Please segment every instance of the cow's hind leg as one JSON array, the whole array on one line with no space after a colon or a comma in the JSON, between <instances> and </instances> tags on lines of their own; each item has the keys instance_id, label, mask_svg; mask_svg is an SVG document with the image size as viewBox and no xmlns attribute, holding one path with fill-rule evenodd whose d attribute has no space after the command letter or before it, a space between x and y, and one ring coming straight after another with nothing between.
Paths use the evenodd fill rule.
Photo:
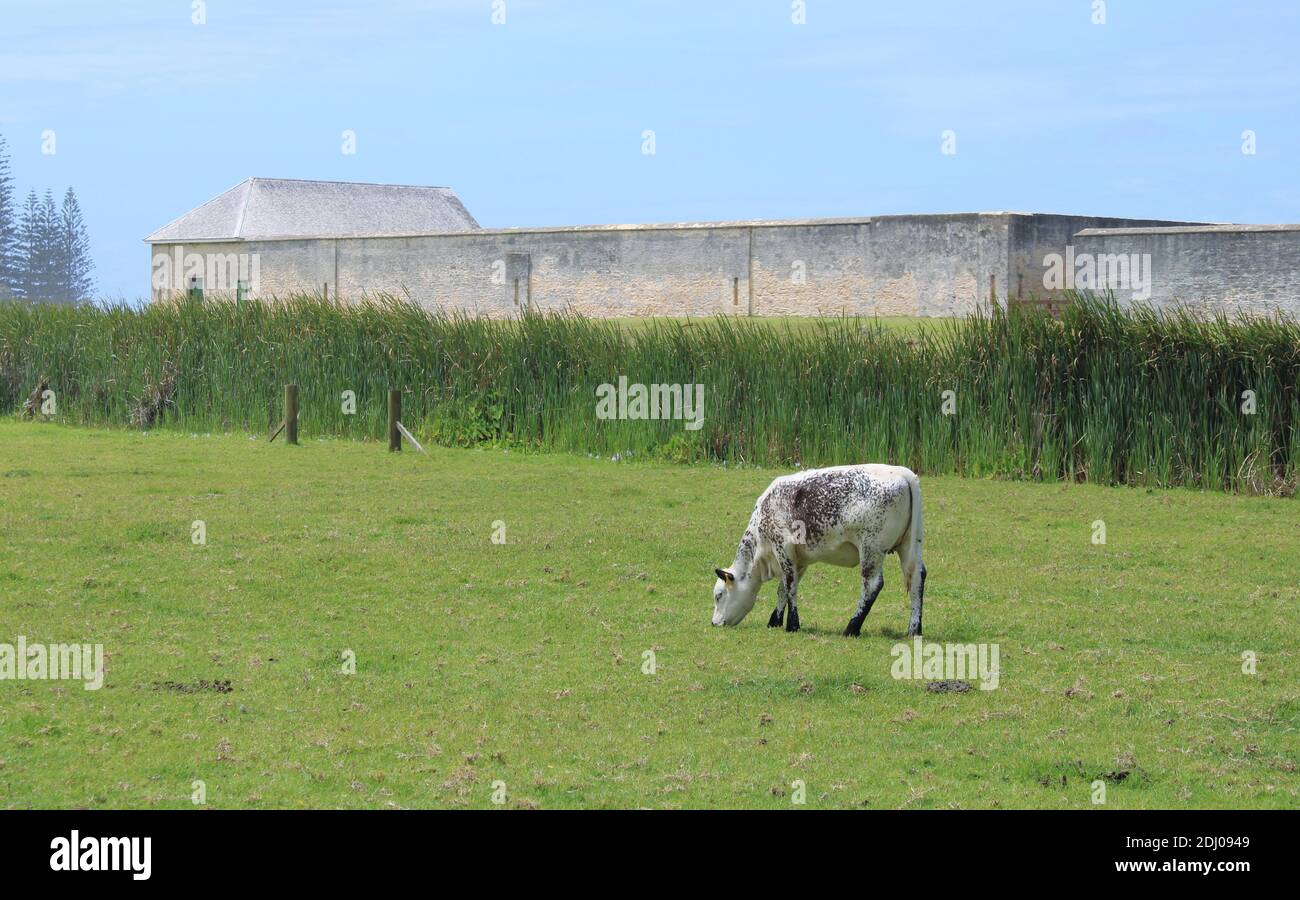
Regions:
<instances>
[{"instance_id":1,"label":"cow's hind leg","mask_svg":"<svg viewBox=\"0 0 1300 900\"><path fill-rule=\"evenodd\" d=\"M918 552L912 553L910 545L905 544L899 548L900 565L903 573L904 585L911 601L911 614L907 636L913 637L922 635L922 614L925 582L927 572Z\"/></svg>"},{"instance_id":2,"label":"cow's hind leg","mask_svg":"<svg viewBox=\"0 0 1300 900\"><path fill-rule=\"evenodd\" d=\"M860 566L862 581L862 593L855 613L848 623L843 633L846 636L859 636L863 623L884 585L882 564L883 560L881 555L873 553L863 553Z\"/></svg>"},{"instance_id":3,"label":"cow's hind leg","mask_svg":"<svg viewBox=\"0 0 1300 900\"><path fill-rule=\"evenodd\" d=\"M917 570L917 576L915 580L913 590L910 594L912 601L912 610L908 633L908 636L920 636L922 632L922 613L924 590L927 572L926 568L923 563L918 563Z\"/></svg>"}]
</instances>

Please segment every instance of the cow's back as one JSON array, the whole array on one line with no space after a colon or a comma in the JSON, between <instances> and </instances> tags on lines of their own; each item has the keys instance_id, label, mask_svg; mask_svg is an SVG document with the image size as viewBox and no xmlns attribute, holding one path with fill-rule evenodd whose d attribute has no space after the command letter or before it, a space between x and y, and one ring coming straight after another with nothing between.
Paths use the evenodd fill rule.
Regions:
<instances>
[{"instance_id":1,"label":"cow's back","mask_svg":"<svg viewBox=\"0 0 1300 900\"><path fill-rule=\"evenodd\" d=\"M892 549L905 534L910 518L909 471L900 467L877 464L863 464L809 470L776 478L760 498L756 511L763 537L776 542L784 535L801 534L808 553L832 552L845 540L857 542L865 536L883 550Z\"/></svg>"}]
</instances>

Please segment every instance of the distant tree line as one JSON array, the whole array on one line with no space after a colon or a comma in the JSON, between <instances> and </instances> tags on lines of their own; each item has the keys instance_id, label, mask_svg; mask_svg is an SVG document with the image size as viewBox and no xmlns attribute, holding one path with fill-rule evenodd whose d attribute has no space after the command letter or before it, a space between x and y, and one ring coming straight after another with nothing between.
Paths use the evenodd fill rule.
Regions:
<instances>
[{"instance_id":1,"label":"distant tree line","mask_svg":"<svg viewBox=\"0 0 1300 900\"><path fill-rule=\"evenodd\" d=\"M66 190L61 204L57 203L52 192L47 190L41 198L32 190L20 207L15 196L5 138L0 135L0 297L8 296L33 301L76 302L90 299L94 286L88 238L79 204L71 186Z\"/></svg>"}]
</instances>

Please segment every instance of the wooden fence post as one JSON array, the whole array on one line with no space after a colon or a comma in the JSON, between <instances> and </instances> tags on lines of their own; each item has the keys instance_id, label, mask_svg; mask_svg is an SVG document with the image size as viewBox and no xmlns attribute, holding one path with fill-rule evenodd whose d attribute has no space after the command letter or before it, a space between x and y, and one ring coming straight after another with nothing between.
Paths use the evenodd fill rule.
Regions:
<instances>
[{"instance_id":1,"label":"wooden fence post","mask_svg":"<svg viewBox=\"0 0 1300 900\"><path fill-rule=\"evenodd\" d=\"M298 445L298 389L296 384L285 384L284 389L284 424L286 444Z\"/></svg>"},{"instance_id":2,"label":"wooden fence post","mask_svg":"<svg viewBox=\"0 0 1300 900\"><path fill-rule=\"evenodd\" d=\"M388 397L388 425L389 451L401 451L401 436L398 426L401 413L401 390L390 390Z\"/></svg>"}]
</instances>

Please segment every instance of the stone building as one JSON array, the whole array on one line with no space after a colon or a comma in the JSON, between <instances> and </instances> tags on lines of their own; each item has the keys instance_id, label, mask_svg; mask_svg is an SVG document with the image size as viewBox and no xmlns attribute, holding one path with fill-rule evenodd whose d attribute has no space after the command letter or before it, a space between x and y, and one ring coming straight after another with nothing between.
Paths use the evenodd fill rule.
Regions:
<instances>
[{"instance_id":1,"label":"stone building","mask_svg":"<svg viewBox=\"0 0 1300 900\"><path fill-rule=\"evenodd\" d=\"M798 220L482 229L449 188L253 178L242 183L149 235L153 298L196 289L265 298L306 292L351 301L387 294L405 296L429 307L506 318L526 310L568 310L592 316L817 315L960 315L983 304L1048 297L1067 288L1113 289L1119 299L1300 315L1300 226L1236 226L1117 218L1001 212Z\"/></svg>"}]
</instances>

